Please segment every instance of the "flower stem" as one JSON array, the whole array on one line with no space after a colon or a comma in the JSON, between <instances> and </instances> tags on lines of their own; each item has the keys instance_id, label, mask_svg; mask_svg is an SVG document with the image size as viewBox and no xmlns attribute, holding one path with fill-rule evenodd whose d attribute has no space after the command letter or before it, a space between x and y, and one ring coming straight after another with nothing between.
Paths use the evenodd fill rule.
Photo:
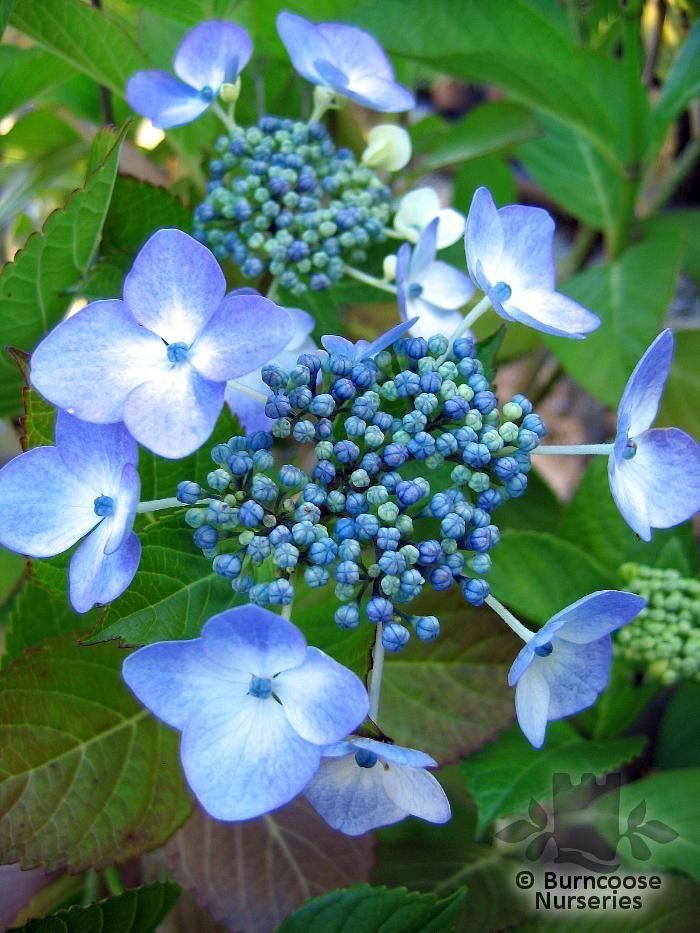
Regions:
<instances>
[{"instance_id":1,"label":"flower stem","mask_svg":"<svg viewBox=\"0 0 700 933\"><path fill-rule=\"evenodd\" d=\"M229 385L232 385L238 391L254 400L263 404L264 406L268 401L268 396L254 389L253 389L234 379L229 381Z\"/></svg>"},{"instance_id":2,"label":"flower stem","mask_svg":"<svg viewBox=\"0 0 700 933\"><path fill-rule=\"evenodd\" d=\"M608 455L612 453L615 445L611 443L605 444L560 445L547 445L533 449L532 454L549 455Z\"/></svg>"},{"instance_id":3,"label":"flower stem","mask_svg":"<svg viewBox=\"0 0 700 933\"><path fill-rule=\"evenodd\" d=\"M389 283L367 274L346 264L343 271L349 276L363 283L393 295L397 295L397 288Z\"/></svg>"},{"instance_id":4,"label":"flower stem","mask_svg":"<svg viewBox=\"0 0 700 933\"><path fill-rule=\"evenodd\" d=\"M231 114L226 113L217 101L212 102L212 110L229 131L235 128L236 124Z\"/></svg>"},{"instance_id":5,"label":"flower stem","mask_svg":"<svg viewBox=\"0 0 700 933\"><path fill-rule=\"evenodd\" d=\"M376 635L372 655L373 662L370 677L369 697L370 701L369 718L375 723L378 715L384 660L384 648L382 640L383 624L382 622L376 624Z\"/></svg>"},{"instance_id":6,"label":"flower stem","mask_svg":"<svg viewBox=\"0 0 700 933\"><path fill-rule=\"evenodd\" d=\"M124 887L122 883L121 878L117 870L114 866L109 866L103 870L103 877L107 886L111 896L116 896L124 892Z\"/></svg>"},{"instance_id":7,"label":"flower stem","mask_svg":"<svg viewBox=\"0 0 700 933\"><path fill-rule=\"evenodd\" d=\"M463 334L492 306L488 296L484 296L477 304L463 319L454 332L450 341L450 346Z\"/></svg>"},{"instance_id":8,"label":"flower stem","mask_svg":"<svg viewBox=\"0 0 700 933\"><path fill-rule=\"evenodd\" d=\"M146 501L139 503L136 509L136 513L147 513L169 508L182 508L185 504L176 498L173 497ZM214 500L208 498L197 501L196 505L206 505Z\"/></svg>"},{"instance_id":9,"label":"flower stem","mask_svg":"<svg viewBox=\"0 0 700 933\"><path fill-rule=\"evenodd\" d=\"M528 629L504 606L492 595L488 595L485 599L486 604L490 606L512 630L519 637L527 644L535 634Z\"/></svg>"}]
</instances>

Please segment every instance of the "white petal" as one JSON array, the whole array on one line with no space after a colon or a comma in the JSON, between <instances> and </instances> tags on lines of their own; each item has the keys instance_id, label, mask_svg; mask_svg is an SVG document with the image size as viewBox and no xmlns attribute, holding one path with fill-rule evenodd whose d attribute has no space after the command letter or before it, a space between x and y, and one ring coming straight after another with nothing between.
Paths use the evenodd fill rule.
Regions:
<instances>
[{"instance_id":1,"label":"white petal","mask_svg":"<svg viewBox=\"0 0 700 933\"><path fill-rule=\"evenodd\" d=\"M451 818L450 804L443 789L435 777L424 769L405 765L389 764L383 768L384 786L388 797L401 809L414 816L419 817L433 823L445 823Z\"/></svg>"},{"instance_id":2,"label":"white petal","mask_svg":"<svg viewBox=\"0 0 700 933\"><path fill-rule=\"evenodd\" d=\"M547 680L537 666L535 657L532 663L524 672L517 683L515 703L518 721L523 732L532 745L538 748L543 745L548 718L549 702L549 686Z\"/></svg>"}]
</instances>

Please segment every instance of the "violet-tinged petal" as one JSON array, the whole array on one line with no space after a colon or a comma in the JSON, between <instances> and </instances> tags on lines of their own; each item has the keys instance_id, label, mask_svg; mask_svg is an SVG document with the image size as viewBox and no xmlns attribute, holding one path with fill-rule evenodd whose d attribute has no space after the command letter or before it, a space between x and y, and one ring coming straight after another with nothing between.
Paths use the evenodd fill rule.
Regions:
<instances>
[{"instance_id":1,"label":"violet-tinged petal","mask_svg":"<svg viewBox=\"0 0 700 933\"><path fill-rule=\"evenodd\" d=\"M108 556L120 548L133 527L134 519L140 496L140 479L136 467L131 463L127 463L123 468L118 490L114 498L114 510L109 519L110 534L105 547L105 552Z\"/></svg>"},{"instance_id":2,"label":"violet-tinged petal","mask_svg":"<svg viewBox=\"0 0 700 933\"><path fill-rule=\"evenodd\" d=\"M411 254L408 276L408 284L419 282L428 268L435 260L437 245L437 231L439 223L438 218L434 218L425 228L421 234ZM397 269L397 280L398 278L398 267Z\"/></svg>"},{"instance_id":3,"label":"violet-tinged petal","mask_svg":"<svg viewBox=\"0 0 700 933\"><path fill-rule=\"evenodd\" d=\"M192 345L188 358L193 367L204 377L216 382L223 382L248 372L267 363L287 346L294 333L294 324L286 310L268 299L258 296L244 295L225 298Z\"/></svg>"},{"instance_id":4,"label":"violet-tinged petal","mask_svg":"<svg viewBox=\"0 0 700 933\"><path fill-rule=\"evenodd\" d=\"M198 90L208 88L216 93L225 82L234 82L249 60L252 53L252 43L250 37L245 29L231 22L213 20L201 23L187 34L180 45L174 57L174 70L180 79Z\"/></svg>"},{"instance_id":5,"label":"violet-tinged petal","mask_svg":"<svg viewBox=\"0 0 700 933\"><path fill-rule=\"evenodd\" d=\"M165 458L176 459L189 455L203 445L211 435L223 405L225 386L224 382L217 383L204 379L186 362L163 366L158 377L137 387L129 395L124 410L124 422L137 441L155 453Z\"/></svg>"},{"instance_id":6,"label":"violet-tinged petal","mask_svg":"<svg viewBox=\"0 0 700 933\"><path fill-rule=\"evenodd\" d=\"M612 640L609 635L580 646L561 639L554 639L552 653L545 657L536 657L532 667L541 671L549 686L549 700L548 719L553 720L572 715L592 705L607 685L612 659Z\"/></svg>"},{"instance_id":7,"label":"violet-tinged petal","mask_svg":"<svg viewBox=\"0 0 700 933\"><path fill-rule=\"evenodd\" d=\"M190 718L204 711L212 711L217 714L235 709L247 696L250 684L250 674L224 667L205 653L201 637L191 640L158 642L139 649L125 659L122 670L125 681L136 696L156 716L170 726L181 729Z\"/></svg>"},{"instance_id":8,"label":"violet-tinged petal","mask_svg":"<svg viewBox=\"0 0 700 933\"><path fill-rule=\"evenodd\" d=\"M149 70L136 72L128 81L126 91L127 100L131 108L136 112L147 118L157 127L164 130L189 123L197 118L209 108L211 100L201 96L198 91L164 71Z\"/></svg>"},{"instance_id":9,"label":"violet-tinged petal","mask_svg":"<svg viewBox=\"0 0 700 933\"><path fill-rule=\"evenodd\" d=\"M360 76L351 77L342 92L345 96L370 109L384 113L395 113L402 112L412 109L415 105L414 95L406 88L398 84L392 80L388 80L376 75L366 73Z\"/></svg>"},{"instance_id":10,"label":"violet-tinged petal","mask_svg":"<svg viewBox=\"0 0 700 933\"><path fill-rule=\"evenodd\" d=\"M419 276L412 280L423 288L420 298L432 305L447 310L455 310L464 306L472 297L474 293L474 288L469 278L459 270L452 266L439 260L435 260L429 264Z\"/></svg>"},{"instance_id":11,"label":"violet-tinged petal","mask_svg":"<svg viewBox=\"0 0 700 933\"><path fill-rule=\"evenodd\" d=\"M549 700L549 685L547 680L535 664L531 664L525 671L518 681L516 691L515 703L518 722L524 734L533 746L537 748L541 747L544 741L548 718Z\"/></svg>"},{"instance_id":12,"label":"violet-tinged petal","mask_svg":"<svg viewBox=\"0 0 700 933\"><path fill-rule=\"evenodd\" d=\"M208 707L188 721L184 726L181 749L182 764L189 784L203 806L212 817L223 820L242 820L254 818L282 806L302 791L318 768L320 760L320 748L301 739L290 725L281 706L271 697L264 699L248 696L228 710L217 709L213 713Z\"/></svg>"},{"instance_id":13,"label":"violet-tinged petal","mask_svg":"<svg viewBox=\"0 0 700 933\"><path fill-rule=\"evenodd\" d=\"M581 645L600 639L633 620L646 605L644 598L636 594L615 590L602 590L588 595L568 606L553 617L544 628L547 632L556 632L556 638Z\"/></svg>"},{"instance_id":14,"label":"violet-tinged petal","mask_svg":"<svg viewBox=\"0 0 700 933\"><path fill-rule=\"evenodd\" d=\"M111 531L109 519L102 521L98 527L82 541L71 558L69 569L69 596L71 604L78 613L86 612L96 604L106 604L121 595L131 582L137 570L141 553L141 545L136 533L129 534L118 549L108 555L105 550Z\"/></svg>"},{"instance_id":15,"label":"violet-tinged petal","mask_svg":"<svg viewBox=\"0 0 700 933\"><path fill-rule=\"evenodd\" d=\"M492 271L496 276L504 247L504 233L498 210L488 189L480 186L474 194L467 218L465 234L465 247L469 273L473 281L483 289L484 278L493 286L498 280L489 278ZM477 263L481 264L482 275L478 275Z\"/></svg>"},{"instance_id":16,"label":"violet-tinged petal","mask_svg":"<svg viewBox=\"0 0 700 933\"><path fill-rule=\"evenodd\" d=\"M396 806L387 795L382 777L382 766L378 764L370 768L364 768L357 765L354 753L343 757L322 759L319 769L303 792L311 804L330 826L348 835L357 836L377 827L389 825L404 819L407 815L406 811Z\"/></svg>"},{"instance_id":17,"label":"violet-tinged petal","mask_svg":"<svg viewBox=\"0 0 700 933\"><path fill-rule=\"evenodd\" d=\"M161 340L154 334L138 325L120 300L94 302L60 324L44 338L31 356L30 381L39 392L56 406L68 410L87 422L109 423L122 420L125 401L131 391L156 373L165 358L165 349Z\"/></svg>"},{"instance_id":18,"label":"violet-tinged petal","mask_svg":"<svg viewBox=\"0 0 700 933\"><path fill-rule=\"evenodd\" d=\"M326 41L331 52L331 61L350 79L367 75L375 75L388 81L393 81L394 77L393 69L383 49L372 35L355 26L342 23L319 23L316 27L319 33Z\"/></svg>"},{"instance_id":19,"label":"violet-tinged petal","mask_svg":"<svg viewBox=\"0 0 700 933\"><path fill-rule=\"evenodd\" d=\"M624 460L617 461L615 456L611 455L608 460L608 474L611 493L614 501L623 518L632 529L642 540L650 541L652 536L646 499L643 489L636 481L635 473L623 469Z\"/></svg>"},{"instance_id":20,"label":"violet-tinged petal","mask_svg":"<svg viewBox=\"0 0 700 933\"><path fill-rule=\"evenodd\" d=\"M356 349L353 342L344 337L336 335L325 335L321 337L321 345L329 354L341 356L354 361L356 354Z\"/></svg>"},{"instance_id":21,"label":"violet-tinged petal","mask_svg":"<svg viewBox=\"0 0 700 933\"><path fill-rule=\"evenodd\" d=\"M18 553L38 558L53 556L65 551L95 526L100 519L94 510L94 495L92 490L67 468L56 447L37 447L19 455L7 463L0 471L0 545Z\"/></svg>"},{"instance_id":22,"label":"violet-tinged petal","mask_svg":"<svg viewBox=\"0 0 700 933\"><path fill-rule=\"evenodd\" d=\"M139 252L125 280L123 294L126 306L135 319L168 343L183 343L190 347L224 299L226 285L223 273L212 253L202 244L184 232L174 229L162 229L154 233Z\"/></svg>"},{"instance_id":23,"label":"violet-tinged petal","mask_svg":"<svg viewBox=\"0 0 700 933\"><path fill-rule=\"evenodd\" d=\"M301 16L286 12L281 12L277 18L277 30L285 46L296 71L311 83L323 83L317 69L316 62L332 59L332 50L316 25Z\"/></svg>"},{"instance_id":24,"label":"violet-tinged petal","mask_svg":"<svg viewBox=\"0 0 700 933\"><path fill-rule=\"evenodd\" d=\"M554 221L548 212L540 208L517 205L512 205L499 209L498 214L503 232L503 251L499 261L497 274L498 280L505 282L513 289L541 289L552 292L555 285L555 268L553 254ZM488 266L484 266L487 274L491 271Z\"/></svg>"},{"instance_id":25,"label":"violet-tinged petal","mask_svg":"<svg viewBox=\"0 0 700 933\"><path fill-rule=\"evenodd\" d=\"M358 355L360 359L372 359L384 350L388 348L402 336L406 334L416 323L416 318L397 324L365 346Z\"/></svg>"},{"instance_id":26,"label":"violet-tinged petal","mask_svg":"<svg viewBox=\"0 0 700 933\"><path fill-rule=\"evenodd\" d=\"M282 672L273 680L273 691L280 701L291 725L302 738L317 745L323 745L338 741L359 725L368 714L369 702L366 689L355 674L316 648L308 648L304 661L300 666Z\"/></svg>"},{"instance_id":27,"label":"violet-tinged petal","mask_svg":"<svg viewBox=\"0 0 700 933\"><path fill-rule=\"evenodd\" d=\"M669 328L656 337L639 361L628 380L618 410L618 429L624 433L624 443L628 436L634 437L649 428L655 419L672 362L674 343L673 333Z\"/></svg>"},{"instance_id":28,"label":"violet-tinged petal","mask_svg":"<svg viewBox=\"0 0 700 933\"><path fill-rule=\"evenodd\" d=\"M421 768L392 764L384 772L383 777L385 792L395 805L409 814L437 824L446 823L451 817L451 811L448 799L442 787L434 776Z\"/></svg>"},{"instance_id":29,"label":"violet-tinged petal","mask_svg":"<svg viewBox=\"0 0 700 933\"><path fill-rule=\"evenodd\" d=\"M60 409L57 415L55 432L56 446L65 465L96 497L102 495L116 498L119 492L124 468L127 464L136 465L138 461L138 450L136 442L122 423L102 424L90 423L79 419Z\"/></svg>"},{"instance_id":30,"label":"violet-tinged petal","mask_svg":"<svg viewBox=\"0 0 700 933\"><path fill-rule=\"evenodd\" d=\"M363 748L376 754L381 758L391 763L420 768L437 766L437 762L423 751L366 738L353 736L350 740L350 744L356 749ZM324 756L329 753L324 749Z\"/></svg>"},{"instance_id":31,"label":"violet-tinged petal","mask_svg":"<svg viewBox=\"0 0 700 933\"><path fill-rule=\"evenodd\" d=\"M511 298L503 302L511 318L542 332L575 339L582 339L600 326L600 318L573 300L558 292L532 288L514 292Z\"/></svg>"},{"instance_id":32,"label":"violet-tinged petal","mask_svg":"<svg viewBox=\"0 0 700 933\"><path fill-rule=\"evenodd\" d=\"M305 639L298 628L277 614L266 609L249 604L222 612L212 617L205 625L202 632L203 650L211 660L230 671L242 671L251 676L271 678L280 672L295 668L304 662L307 650Z\"/></svg>"}]
</instances>

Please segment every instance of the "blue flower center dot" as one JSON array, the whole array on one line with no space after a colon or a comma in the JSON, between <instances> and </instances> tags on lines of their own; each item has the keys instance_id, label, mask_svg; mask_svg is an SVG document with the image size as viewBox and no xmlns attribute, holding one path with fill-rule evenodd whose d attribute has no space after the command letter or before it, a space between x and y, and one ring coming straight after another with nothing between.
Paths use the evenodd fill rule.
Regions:
<instances>
[{"instance_id":1,"label":"blue flower center dot","mask_svg":"<svg viewBox=\"0 0 700 933\"><path fill-rule=\"evenodd\" d=\"M210 101L214 99L215 94L214 90L209 86L204 86L199 93L201 98L206 101Z\"/></svg>"},{"instance_id":2,"label":"blue flower center dot","mask_svg":"<svg viewBox=\"0 0 700 933\"><path fill-rule=\"evenodd\" d=\"M496 298L500 301L508 300L512 294L512 289L508 284L502 281L498 281L493 288L493 292Z\"/></svg>"},{"instance_id":3,"label":"blue flower center dot","mask_svg":"<svg viewBox=\"0 0 700 933\"><path fill-rule=\"evenodd\" d=\"M355 754L355 759L358 766L364 768L372 768L378 760L378 756L374 753L366 749L360 748Z\"/></svg>"},{"instance_id":4,"label":"blue flower center dot","mask_svg":"<svg viewBox=\"0 0 700 933\"><path fill-rule=\"evenodd\" d=\"M189 348L185 343L179 342L175 343L172 343L167 346L167 354L168 360L172 363L179 363L184 361L188 358Z\"/></svg>"},{"instance_id":5,"label":"blue flower center dot","mask_svg":"<svg viewBox=\"0 0 700 933\"><path fill-rule=\"evenodd\" d=\"M631 459L635 456L637 451L637 447L636 443L632 439L628 439L625 447L623 451L623 458L627 460Z\"/></svg>"},{"instance_id":6,"label":"blue flower center dot","mask_svg":"<svg viewBox=\"0 0 700 933\"><path fill-rule=\"evenodd\" d=\"M408 288L408 294L409 298L413 299L417 299L422 295L423 291L423 287L418 283L411 283Z\"/></svg>"},{"instance_id":7,"label":"blue flower center dot","mask_svg":"<svg viewBox=\"0 0 700 933\"><path fill-rule=\"evenodd\" d=\"M101 517L104 517L112 515L114 510L114 503L112 497L102 495L94 499L94 513Z\"/></svg>"},{"instance_id":8,"label":"blue flower center dot","mask_svg":"<svg viewBox=\"0 0 700 933\"><path fill-rule=\"evenodd\" d=\"M547 657L551 654L553 650L553 646L551 642L548 642L538 646L534 650L536 655L540 657Z\"/></svg>"},{"instance_id":9,"label":"blue flower center dot","mask_svg":"<svg viewBox=\"0 0 700 933\"><path fill-rule=\"evenodd\" d=\"M252 676L251 679L248 694L256 698L265 699L270 697L272 693L272 682L270 678Z\"/></svg>"}]
</instances>

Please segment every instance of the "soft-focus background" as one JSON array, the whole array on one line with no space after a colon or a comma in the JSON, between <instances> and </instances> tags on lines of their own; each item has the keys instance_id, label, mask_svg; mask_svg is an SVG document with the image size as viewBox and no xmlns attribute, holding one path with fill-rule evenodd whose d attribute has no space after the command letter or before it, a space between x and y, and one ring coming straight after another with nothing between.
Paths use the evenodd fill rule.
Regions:
<instances>
[{"instance_id":1,"label":"soft-focus background","mask_svg":"<svg viewBox=\"0 0 700 933\"><path fill-rule=\"evenodd\" d=\"M584 342L550 338L514 325L498 349L498 395L527 394L548 425L551 443L601 442L610 439L618 397L636 360L664 325L676 332L676 356L658 422L700 434L700 219L697 164L700 153L700 34L694 0L232 0L0 0L0 227L3 260L22 259L0 275L0 344L13 350L0 354L0 463L21 450L25 356L50 327L94 298L116 297L134 255L151 232L162 225L191 229L191 210L205 190L207 154L219 131L213 114L165 135L131 112L123 98L127 79L138 68L170 68L173 51L189 27L207 18L230 18L249 28L255 47L236 112L243 125L266 113L296 116L310 111L311 90L292 70L273 24L280 9L354 23L374 33L393 59L399 80L417 90L418 108L397 119L411 132L414 159L394 180L396 196L419 185L434 185L444 202L466 213L475 188L487 185L499 206L514 202L543 206L556 217L559 287L601 316L602 326ZM535 753L509 725L513 703L500 686L514 643L495 645L487 620L455 602L449 612L471 629L431 649L413 647L389 666L390 724L397 731L410 721L415 743L453 765L442 772L456 815L448 828L409 821L348 852L333 857L353 865L345 880L309 845L294 849L300 815L265 836L188 823L166 852L122 872L127 885L158 875L165 861L185 891L163 930L217 930L213 917L228 918L229 928L264 930L285 914L264 885L280 886L280 904L294 906L326 889L360 880L465 898L454 919L429 929L594 929L641 929L638 917L532 917L530 904L513 890L512 877L525 848L494 838L505 817L526 814L532 797L547 806L554 771L580 776L623 769L625 811L645 799L648 813L680 834L676 841L620 849L636 870L665 872L666 893L649 907L644 930L696 930L700 871L700 686L696 667L686 664L681 675L668 658L695 656L700 645L698 595L681 645L663 639L663 627L677 622L674 576L654 605L660 623L636 652L619 644L612 687L594 710L552 730L546 751ZM630 561L695 577L696 555L691 527L658 534L644 547L620 520L608 495L604 463L572 458L540 458L527 496L498 517L505 530L491 578L495 594L535 625L585 592L638 579L619 568ZM397 309L375 290L345 283L300 301L317 319L317 332L370 338L397 321ZM11 658L36 644L37 636L17 625L30 609L59 629L49 579L28 579L23 559L0 550L0 635ZM85 877L29 875L0 869L0 925L11 923L35 886L44 888L20 917L39 915L83 897ZM360 152L370 127L387 119L351 106L326 118L336 139ZM129 120L118 163L98 129ZM233 894L231 880L241 844L250 849ZM459 242L441 256L464 270L463 247ZM498 320L489 314L479 322L479 337L495 332ZM91 890L105 893L104 881L90 876ZM369 270L380 276L382 250ZM286 856L275 848L284 833ZM230 266L230 285L242 284Z\"/></svg>"}]
</instances>

